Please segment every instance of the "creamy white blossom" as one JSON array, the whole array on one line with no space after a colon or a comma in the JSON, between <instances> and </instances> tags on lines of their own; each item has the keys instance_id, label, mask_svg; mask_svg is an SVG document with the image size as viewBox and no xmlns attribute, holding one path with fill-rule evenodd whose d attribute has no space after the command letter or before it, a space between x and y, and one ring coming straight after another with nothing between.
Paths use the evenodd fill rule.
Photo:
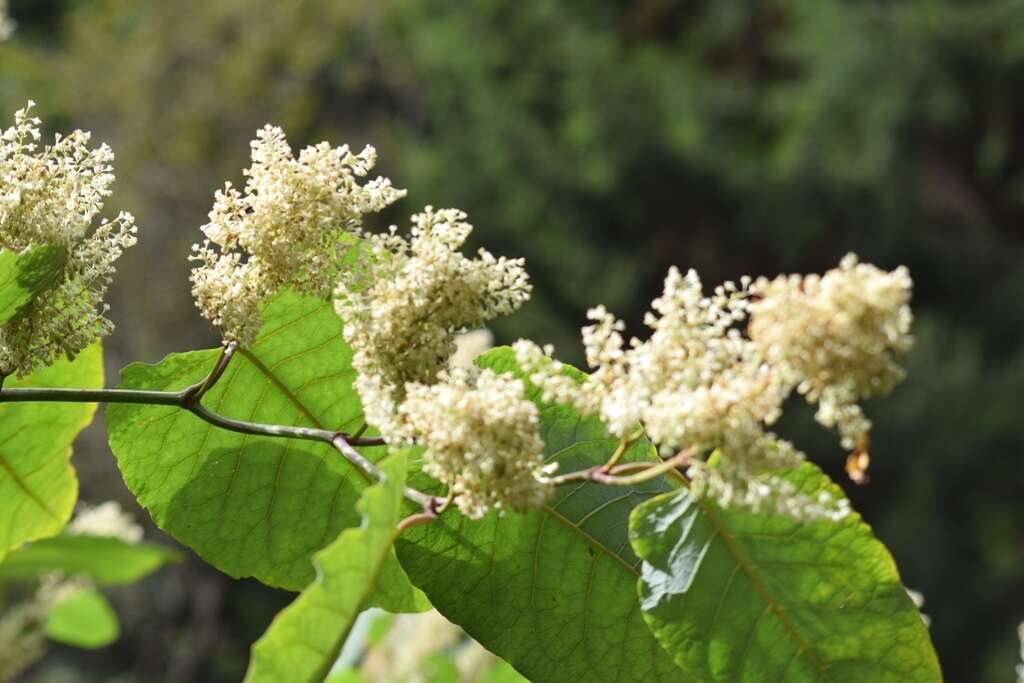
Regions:
<instances>
[{"instance_id":1,"label":"creamy white blossom","mask_svg":"<svg viewBox=\"0 0 1024 683\"><path fill-rule=\"evenodd\" d=\"M474 519L482 517L491 508L520 510L541 505L552 492L552 485L545 481L542 440L539 435L539 413L535 404L523 397L524 386L521 380L507 375L499 375L488 369L479 372L455 368L434 385L411 383L406 386L406 396L401 411L416 441L425 446L423 471L447 485L454 496L454 502L465 515Z\"/></svg>"},{"instance_id":2,"label":"creamy white blossom","mask_svg":"<svg viewBox=\"0 0 1024 683\"><path fill-rule=\"evenodd\" d=\"M455 209L436 210L429 206L421 213L414 215L410 239L405 239L393 227L388 234L366 236L369 254L361 262L362 271L341 280L336 292L336 310L344 322L344 337L354 351L353 364L358 374L356 386L363 403L366 419L387 438L398 441L404 439L399 408L404 400L407 383L434 384L456 350L455 335L500 315L511 313L529 298L530 288L521 259L496 258L482 248L475 259L468 258L459 251L472 229L463 212Z\"/></svg>"},{"instance_id":3,"label":"creamy white blossom","mask_svg":"<svg viewBox=\"0 0 1024 683\"><path fill-rule=\"evenodd\" d=\"M130 214L122 212L112 221L104 220L90 232L114 179L112 168L113 152L105 145L89 149L90 133L77 130L64 137L57 135L53 144L38 148L40 120L30 115L33 102L15 114L15 125L0 134L0 247L18 252L32 245L50 244L66 247L67 255L62 281L36 298L29 314L0 327L0 372L26 374L37 367L49 364L62 353L71 357L114 328L104 316L107 307L102 300L114 272L114 262L124 250L136 242L134 221Z\"/></svg>"},{"instance_id":4,"label":"creamy white blossom","mask_svg":"<svg viewBox=\"0 0 1024 683\"><path fill-rule=\"evenodd\" d=\"M855 255L849 253L838 266L824 275L781 276L773 280L759 279L751 288L757 299L752 303L749 332L765 361L810 402L818 403L816 418L825 426L838 428L844 448L852 449L872 425L858 405L859 400L887 393L904 378L904 371L897 361L913 345L910 333L912 317L909 305L912 283L906 267L887 273L869 264L859 263Z\"/></svg>"},{"instance_id":5,"label":"creamy white blossom","mask_svg":"<svg viewBox=\"0 0 1024 683\"><path fill-rule=\"evenodd\" d=\"M688 471L694 490L727 504L757 511L769 510L797 517L841 517L849 510L848 502L825 495L811 500L771 473L796 466L805 457L794 446L767 430L780 416L784 400L796 389L819 404L819 421L838 427L844 443L851 447L850 434L864 434L870 425L850 417L860 414L856 400L889 390L902 375L894 357L909 348L909 279L904 268L888 274L847 256L838 269L820 278L726 282L707 295L696 272L669 271L663 294L654 301L644 323L653 331L647 340L623 338L624 324L599 306L588 313L594 324L583 329L583 340L592 374L581 383L565 375L548 350L524 340L514 345L518 360L548 400L571 404L584 414L598 414L613 434L624 437L641 425L666 457L686 447L696 452Z\"/></svg>"},{"instance_id":6,"label":"creamy white blossom","mask_svg":"<svg viewBox=\"0 0 1024 683\"><path fill-rule=\"evenodd\" d=\"M134 544L141 542L143 538L143 529L136 522L132 515L124 511L116 501L107 501L95 506L81 503L75 516L68 525L67 532L73 535L85 535L115 538Z\"/></svg>"},{"instance_id":7,"label":"creamy white blossom","mask_svg":"<svg viewBox=\"0 0 1024 683\"><path fill-rule=\"evenodd\" d=\"M223 190L217 191L208 223L202 227L207 241L194 246L192 259L200 264L192 271L193 293L203 315L220 328L225 338L249 343L260 328L259 305L269 295L286 286L318 297L327 297L335 287L366 214L379 211L406 194L382 177L363 182L376 163L376 151L369 145L356 155L346 146L334 148L325 142L303 149L296 159L280 127L267 126L260 130L251 145L252 166L244 171L247 181L241 192L227 182Z\"/></svg>"}]
</instances>

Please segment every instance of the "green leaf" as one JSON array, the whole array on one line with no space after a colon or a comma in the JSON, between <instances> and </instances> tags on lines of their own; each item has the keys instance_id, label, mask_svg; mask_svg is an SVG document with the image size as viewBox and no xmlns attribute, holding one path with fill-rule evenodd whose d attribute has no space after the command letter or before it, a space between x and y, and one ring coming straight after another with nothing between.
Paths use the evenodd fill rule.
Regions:
<instances>
[{"instance_id":1,"label":"green leaf","mask_svg":"<svg viewBox=\"0 0 1024 683\"><path fill-rule=\"evenodd\" d=\"M53 245L41 245L28 248L19 253L13 251L0 249L0 326L23 315L38 294L54 286L62 275L67 253L64 247Z\"/></svg>"},{"instance_id":2,"label":"green leaf","mask_svg":"<svg viewBox=\"0 0 1024 683\"><path fill-rule=\"evenodd\" d=\"M402 499L407 463L404 453L398 453L382 463L385 481L366 489L357 506L363 518L361 526L343 531L334 542L316 555L317 578L294 602L277 615L267 632L254 644L249 670L244 680L250 683L288 681L302 683L323 681L336 660L357 616L368 603L391 551L402 512Z\"/></svg>"},{"instance_id":3,"label":"green leaf","mask_svg":"<svg viewBox=\"0 0 1024 683\"><path fill-rule=\"evenodd\" d=\"M0 557L25 542L54 535L61 531L70 517L77 495L78 483L70 462L72 442L80 431L91 422L96 406L92 404L25 402L21 403L0 403ZM73 362L63 359L22 379L9 376L4 387L65 387L98 388L103 384L102 352L98 343L79 354Z\"/></svg>"},{"instance_id":4,"label":"green leaf","mask_svg":"<svg viewBox=\"0 0 1024 683\"><path fill-rule=\"evenodd\" d=\"M455 513L446 513L433 524L413 527L397 541L398 556L413 582L425 591L437 609L531 680L548 682L679 681L681 672L655 640L643 620L634 591L640 567L627 538L628 513L636 504L671 488L664 479L633 488L576 484L561 488L545 508L525 514L491 515L473 522ZM541 403L541 427L548 461L559 461L562 471L571 471L606 462L617 444L597 418L583 419L569 407ZM491 350L477 361L481 366L522 375L509 348ZM649 443L637 443L625 455L625 461L657 458ZM528 386L528 397L538 402L538 390Z\"/></svg>"},{"instance_id":5,"label":"green leaf","mask_svg":"<svg viewBox=\"0 0 1024 683\"><path fill-rule=\"evenodd\" d=\"M33 542L11 552L0 564L0 582L34 579L44 574L57 571L69 575L83 575L100 584L125 584L135 582L166 564L178 560L179 555L171 549L148 543L133 544L115 538L85 535L74 535L64 534Z\"/></svg>"},{"instance_id":6,"label":"green leaf","mask_svg":"<svg viewBox=\"0 0 1024 683\"><path fill-rule=\"evenodd\" d=\"M55 605L47 615L44 625L44 631L51 640L81 648L92 649L103 647L115 642L120 634L118 618L108 601L96 589L83 589L75 592Z\"/></svg>"},{"instance_id":7,"label":"green leaf","mask_svg":"<svg viewBox=\"0 0 1024 683\"><path fill-rule=\"evenodd\" d=\"M353 506L367 483L365 477L326 443L250 436L220 429L179 408L163 406L109 405L107 411L109 441L127 485L160 527L225 573L235 577L252 576L270 585L298 591L314 577L310 557L358 520ZM362 407L352 386L351 350L342 342L341 324L330 303L286 292L274 297L263 310L265 325L252 346L237 353L221 379L202 400L207 407L227 416L251 421L352 431L362 424ZM122 388L177 390L201 380L214 365L219 349L172 354L156 365L131 364L122 371Z\"/></svg>"},{"instance_id":8,"label":"green leaf","mask_svg":"<svg viewBox=\"0 0 1024 683\"><path fill-rule=\"evenodd\" d=\"M922 618L906 593L890 554L856 513L837 523L824 520L802 524L786 518L724 509L707 500L695 501L683 490L650 500L632 514L630 534L634 548L644 561L639 589L645 617L658 638L685 671L701 681L941 681L939 665ZM812 496L825 489L840 496L841 492L816 466L806 463L786 476L802 491Z\"/></svg>"}]
</instances>

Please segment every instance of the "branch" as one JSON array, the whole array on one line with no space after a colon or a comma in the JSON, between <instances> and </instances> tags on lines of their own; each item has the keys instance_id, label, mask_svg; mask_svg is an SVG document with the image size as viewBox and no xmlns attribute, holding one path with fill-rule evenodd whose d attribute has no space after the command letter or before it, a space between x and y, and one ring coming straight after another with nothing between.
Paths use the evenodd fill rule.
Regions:
<instances>
[{"instance_id":1,"label":"branch","mask_svg":"<svg viewBox=\"0 0 1024 683\"><path fill-rule=\"evenodd\" d=\"M594 482L607 485L630 486L645 482L662 475L674 473L680 474L677 468L687 465L695 452L695 448L691 447L681 451L669 459L659 462L638 462L621 464L610 467L606 464L568 473L550 478L549 481L556 486L574 482ZM623 477L628 472L634 473Z\"/></svg>"},{"instance_id":2,"label":"branch","mask_svg":"<svg viewBox=\"0 0 1024 683\"><path fill-rule=\"evenodd\" d=\"M381 480L384 476L379 468L354 448L386 445L381 437L353 437L346 433L316 428L250 422L225 416L210 410L201 403L202 398L222 376L238 347L234 341L225 346L214 367L204 379L180 391L163 391L116 389L36 388L0 388L0 403L27 402L64 402L113 403L172 406L189 411L197 417L217 427L239 433L264 437L291 438L330 444L351 464L371 480ZM425 513L436 517L441 499L406 486L404 493L406 498L423 507Z\"/></svg>"},{"instance_id":3,"label":"branch","mask_svg":"<svg viewBox=\"0 0 1024 683\"><path fill-rule=\"evenodd\" d=\"M364 456L354 449L343 433L337 433L332 435L329 443L345 457L347 461L354 465L367 475L379 481L384 478L383 472L373 463ZM439 506L444 500L409 487L405 487L404 494L406 498L422 506L425 512L436 517Z\"/></svg>"}]
</instances>

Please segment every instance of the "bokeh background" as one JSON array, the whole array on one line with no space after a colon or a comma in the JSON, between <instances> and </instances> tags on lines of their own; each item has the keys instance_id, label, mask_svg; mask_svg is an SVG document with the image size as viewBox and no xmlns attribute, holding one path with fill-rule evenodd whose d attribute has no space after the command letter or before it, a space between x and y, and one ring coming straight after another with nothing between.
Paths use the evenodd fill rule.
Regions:
<instances>
[{"instance_id":1,"label":"bokeh background","mask_svg":"<svg viewBox=\"0 0 1024 683\"><path fill-rule=\"evenodd\" d=\"M190 302L187 254L223 180L240 181L255 130L269 121L284 127L295 147L323 140L378 147L381 171L410 193L381 223L400 222L426 203L464 208L477 228L472 240L500 254L525 256L536 286L535 299L519 314L493 326L499 343L524 336L555 344L563 360L581 361L578 331L588 307L603 302L642 334L642 316L669 266L694 267L708 283L748 274L823 271L851 250L881 267L909 266L915 281L916 347L908 362L909 378L892 396L867 406L876 423L870 485L855 488L842 474L843 453L797 404L781 429L836 478L892 551L907 585L922 592L934 640L949 681L1008 681L1017 658L1016 624L1024 617L1024 169L1024 3L1019 0L603 0L152 0L11 0L18 31L0 49L0 124L32 97L49 131L83 127L114 147L118 180L108 210L131 210L140 224L140 244L123 258L110 300L119 329L106 348L110 383L124 364L217 342ZM193 559L114 595L126 629L119 645L89 654L57 648L26 680L237 681L244 671L248 647L290 596L250 582L234 582ZM98 427L86 434L75 455L85 499L130 501Z\"/></svg>"}]
</instances>

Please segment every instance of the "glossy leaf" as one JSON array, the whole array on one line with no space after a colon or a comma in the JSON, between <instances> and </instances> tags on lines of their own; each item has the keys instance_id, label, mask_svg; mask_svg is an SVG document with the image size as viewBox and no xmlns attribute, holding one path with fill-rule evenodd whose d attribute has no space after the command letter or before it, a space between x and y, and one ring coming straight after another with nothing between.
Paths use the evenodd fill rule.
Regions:
<instances>
[{"instance_id":1,"label":"glossy leaf","mask_svg":"<svg viewBox=\"0 0 1024 683\"><path fill-rule=\"evenodd\" d=\"M405 454L399 453L384 461L382 468L386 476L384 481L366 489L357 506L362 518L361 526L343 531L339 537L314 557L318 577L290 605L277 615L267 632L256 642L245 680L250 683L289 681L297 683L311 683L323 681L336 661L349 632L362 609L366 607L391 553L402 511L402 498L407 464Z\"/></svg>"},{"instance_id":2,"label":"glossy leaf","mask_svg":"<svg viewBox=\"0 0 1024 683\"><path fill-rule=\"evenodd\" d=\"M685 490L656 497L634 511L631 521L632 546L644 560L639 588L644 614L656 636L685 671L700 681L916 681L931 683L942 680L939 666L923 620L904 589L890 554L856 513L837 523L824 520L801 524L784 517L759 515L722 508L709 501L693 501ZM813 495L825 489L842 494L815 466L807 463L787 476L804 492Z\"/></svg>"},{"instance_id":3,"label":"glossy leaf","mask_svg":"<svg viewBox=\"0 0 1024 683\"><path fill-rule=\"evenodd\" d=\"M298 591L314 577L310 557L359 520L353 507L368 481L327 444L279 438L254 437L220 429L177 407L141 405L109 405L107 411L109 441L127 485L160 527L222 571L234 577L252 576L270 585ZM247 421L353 431L362 424L362 407L352 386L351 350L342 341L341 324L330 303L283 291L264 307L264 326L252 346L237 353L221 379L203 399L204 405L222 414ZM181 389L202 379L214 365L219 349L171 354L155 365L136 363L122 369L122 388L165 390Z\"/></svg>"},{"instance_id":4,"label":"glossy leaf","mask_svg":"<svg viewBox=\"0 0 1024 683\"><path fill-rule=\"evenodd\" d=\"M78 484L71 463L71 444L79 432L91 422L96 405L82 403L0 403L0 557L25 542L54 535L60 532L68 521L77 497ZM84 350L73 362L63 359L24 378L8 377L4 387L64 387L97 388L103 384L102 352L98 343Z\"/></svg>"},{"instance_id":5,"label":"glossy leaf","mask_svg":"<svg viewBox=\"0 0 1024 683\"><path fill-rule=\"evenodd\" d=\"M634 506L671 487L662 479L632 489L581 484L561 488L545 508L525 514L490 515L474 522L451 511L432 524L413 528L397 542L399 558L414 583L424 590L437 609L533 682L679 681L682 674L658 644L642 619L635 591L640 566L627 538L628 514ZM541 403L541 426L548 461L558 461L565 472L606 462L616 446L598 419L583 419L568 407ZM510 348L495 349L478 359L478 364L502 372L520 373ZM624 455L627 461L656 458L650 444L637 444ZM538 400L536 388L528 387L530 399Z\"/></svg>"},{"instance_id":6,"label":"glossy leaf","mask_svg":"<svg viewBox=\"0 0 1024 683\"><path fill-rule=\"evenodd\" d=\"M56 604L50 611L44 622L44 631L51 640L81 648L92 649L104 647L116 641L120 634L119 622L116 614L104 596L96 590L90 588L76 591Z\"/></svg>"},{"instance_id":7,"label":"glossy leaf","mask_svg":"<svg viewBox=\"0 0 1024 683\"><path fill-rule=\"evenodd\" d=\"M37 295L55 285L63 271L67 253L63 247L52 245L42 245L28 248L19 253L9 250L0 250L0 326L22 315Z\"/></svg>"},{"instance_id":8,"label":"glossy leaf","mask_svg":"<svg viewBox=\"0 0 1024 683\"><path fill-rule=\"evenodd\" d=\"M54 537L38 540L11 552L0 564L0 582L33 579L51 572L60 572L67 575L84 576L99 584L122 584L131 583L140 579L170 562L177 561L179 555L171 549L151 543L129 543L116 538L86 535L63 534Z\"/></svg>"}]
</instances>

